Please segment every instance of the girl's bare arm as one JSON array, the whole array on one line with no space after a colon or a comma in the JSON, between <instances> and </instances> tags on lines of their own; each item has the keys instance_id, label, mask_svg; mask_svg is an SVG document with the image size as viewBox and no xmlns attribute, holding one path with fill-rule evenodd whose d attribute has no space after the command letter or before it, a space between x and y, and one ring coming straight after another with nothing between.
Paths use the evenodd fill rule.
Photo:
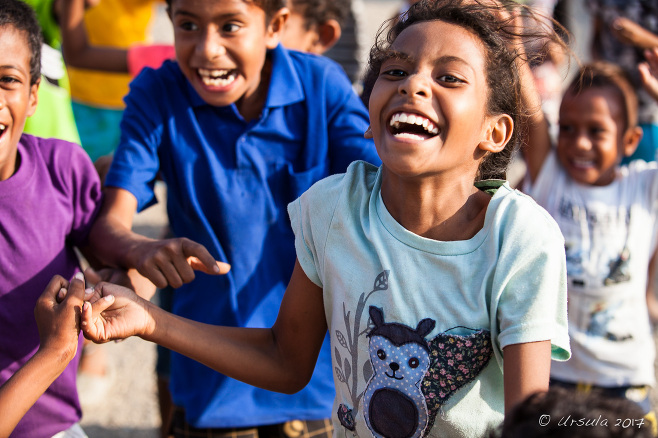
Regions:
<instances>
[{"instance_id":1,"label":"girl's bare arm","mask_svg":"<svg viewBox=\"0 0 658 438\"><path fill-rule=\"evenodd\" d=\"M297 262L294 271L282 302L277 320L272 328L249 328L223 327L199 323L173 315L136 296L129 290L108 284L97 285L97 299L92 306L85 306L83 318L83 329L85 336L97 342L101 342L136 335L183 354L228 376L252 385L278 392L293 393L302 389L310 380L327 328L324 310L322 290L308 279ZM114 299L100 298L114 295Z\"/></svg>"},{"instance_id":2,"label":"girl's bare arm","mask_svg":"<svg viewBox=\"0 0 658 438\"><path fill-rule=\"evenodd\" d=\"M551 354L551 341L543 341L509 345L504 348L504 379L505 413L509 413L514 406L526 399L531 394L541 391L547 391L549 386Z\"/></svg>"}]
</instances>

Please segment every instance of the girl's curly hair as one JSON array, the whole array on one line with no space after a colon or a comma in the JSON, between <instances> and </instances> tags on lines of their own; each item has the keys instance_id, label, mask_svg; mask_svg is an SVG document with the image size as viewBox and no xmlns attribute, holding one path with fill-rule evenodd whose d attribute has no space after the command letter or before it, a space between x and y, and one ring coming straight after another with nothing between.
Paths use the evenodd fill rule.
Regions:
<instances>
[{"instance_id":1,"label":"girl's curly hair","mask_svg":"<svg viewBox=\"0 0 658 438\"><path fill-rule=\"evenodd\" d=\"M521 144L527 119L535 108L527 108L522 99L520 74L517 59L521 57L528 58L522 44L532 41L547 45L553 43L568 53L567 43L557 34L556 29L566 35L566 30L554 20L539 15L527 7L519 5L511 0L421 0L412 6L401 16L391 19L380 28L375 43L370 52L368 68L364 77L363 100L367 103L387 52L391 45L404 30L416 23L427 21L438 20L465 28L477 36L484 44L486 55L486 74L489 93L486 108L489 115L507 114L513 119L514 127L511 139L501 152L487 154L480 164L476 180L495 179L505 179L506 171L515 151ZM518 30L514 23L516 17L511 11L516 8L529 19L537 21L537 25Z\"/></svg>"}]
</instances>

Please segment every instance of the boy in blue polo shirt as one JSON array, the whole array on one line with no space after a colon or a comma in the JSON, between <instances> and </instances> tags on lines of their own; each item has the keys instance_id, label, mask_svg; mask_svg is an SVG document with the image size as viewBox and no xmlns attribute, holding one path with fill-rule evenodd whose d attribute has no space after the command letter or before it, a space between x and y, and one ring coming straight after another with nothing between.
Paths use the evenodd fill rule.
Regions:
<instances>
[{"instance_id":1,"label":"boy in blue polo shirt","mask_svg":"<svg viewBox=\"0 0 658 438\"><path fill-rule=\"evenodd\" d=\"M174 29L177 62L168 61L158 70L147 69L132 82L121 126L122 136L107 178L104 205L90 237L106 264L135 267L159 287L179 287L174 296L173 312L204 323L267 328L273 324L295 261L294 239L285 207L318 180L330 174L344 172L350 162L360 159L379 164L374 145L362 136L368 125L368 115L340 67L328 59L286 50L277 42L288 14L284 0L170 0L169 11ZM197 428L213 428L212 436L224 436L236 428L255 428L239 436L283 436L280 431L298 426L326 430L317 436L331 436L329 419L334 395L329 346L325 341L311 385L296 395L275 394L232 380L176 353L172 358L171 387L174 403L185 411L175 417L175 436L198 432ZM156 202L152 186L160 174L168 186L168 217L176 239L155 241L131 232L133 213ZM232 264L231 272L226 276L194 275L191 266L213 273L216 259ZM113 238L97 238L107 231Z\"/></svg>"}]
</instances>

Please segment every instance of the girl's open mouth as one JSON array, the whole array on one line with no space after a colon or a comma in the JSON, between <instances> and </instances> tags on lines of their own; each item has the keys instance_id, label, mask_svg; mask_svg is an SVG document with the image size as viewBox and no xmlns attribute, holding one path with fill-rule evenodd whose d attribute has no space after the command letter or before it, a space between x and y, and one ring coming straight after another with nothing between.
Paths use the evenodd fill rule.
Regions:
<instances>
[{"instance_id":1,"label":"girl's open mouth","mask_svg":"<svg viewBox=\"0 0 658 438\"><path fill-rule=\"evenodd\" d=\"M438 135L439 131L433 122L427 118L418 114L407 113L403 112L399 112L394 114L393 114L389 122L389 131L397 138L407 138L417 140L425 140Z\"/></svg>"},{"instance_id":2,"label":"girl's open mouth","mask_svg":"<svg viewBox=\"0 0 658 438\"><path fill-rule=\"evenodd\" d=\"M7 130L7 125L1 124L0 125L0 138L2 138Z\"/></svg>"}]
</instances>

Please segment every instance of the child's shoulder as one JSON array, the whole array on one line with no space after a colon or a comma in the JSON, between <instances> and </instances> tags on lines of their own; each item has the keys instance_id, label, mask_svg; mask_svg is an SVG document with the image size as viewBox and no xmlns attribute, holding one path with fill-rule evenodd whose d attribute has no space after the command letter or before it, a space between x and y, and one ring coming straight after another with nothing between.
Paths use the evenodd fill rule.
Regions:
<instances>
[{"instance_id":1,"label":"child's shoulder","mask_svg":"<svg viewBox=\"0 0 658 438\"><path fill-rule=\"evenodd\" d=\"M331 175L313 184L301 197L307 202L312 201L323 203L337 201L340 196L347 194L351 197L359 197L370 194L374 186L379 168L369 163L362 161L355 161L349 165L345 173Z\"/></svg>"},{"instance_id":2,"label":"child's shoulder","mask_svg":"<svg viewBox=\"0 0 658 438\"><path fill-rule=\"evenodd\" d=\"M130 85L131 90L134 88L151 88L168 89L170 92L176 89L170 87L179 87L187 81L176 60L165 60L158 68L148 67L148 66L141 69Z\"/></svg>"},{"instance_id":3,"label":"child's shoulder","mask_svg":"<svg viewBox=\"0 0 658 438\"><path fill-rule=\"evenodd\" d=\"M343 68L337 63L331 59L325 56L290 50L279 47L279 51L276 56L286 56L290 60L290 64L297 74L303 84L316 84L319 82L325 82L329 81L333 84L338 83L342 85L348 84L351 89L351 84Z\"/></svg>"},{"instance_id":4,"label":"child's shoulder","mask_svg":"<svg viewBox=\"0 0 658 438\"><path fill-rule=\"evenodd\" d=\"M648 162L638 159L639 160L634 160L629 163L625 165L621 166L620 171L622 177L632 177L640 174L647 173L655 174L658 170L658 163L654 161Z\"/></svg>"},{"instance_id":5,"label":"child's shoulder","mask_svg":"<svg viewBox=\"0 0 658 438\"><path fill-rule=\"evenodd\" d=\"M21 137L20 142L29 153L33 153L37 152L44 157L52 159L58 157L76 156L81 155L90 161L90 159L79 144L56 138L44 138L24 133Z\"/></svg>"},{"instance_id":6,"label":"child's shoulder","mask_svg":"<svg viewBox=\"0 0 658 438\"><path fill-rule=\"evenodd\" d=\"M35 166L45 166L52 175L64 175L83 174L97 179L98 175L89 156L80 145L64 140L53 138L45 138L34 136L27 134L23 134L20 140L24 152L28 155L27 159Z\"/></svg>"},{"instance_id":7,"label":"child's shoulder","mask_svg":"<svg viewBox=\"0 0 658 438\"><path fill-rule=\"evenodd\" d=\"M510 188L509 184L503 184L498 190L491 201L489 207L492 218L499 228L515 234L520 233L530 236L536 235L538 237L546 238L550 240L557 237L561 238L562 234L556 222L552 216L530 196L518 190Z\"/></svg>"}]
</instances>

